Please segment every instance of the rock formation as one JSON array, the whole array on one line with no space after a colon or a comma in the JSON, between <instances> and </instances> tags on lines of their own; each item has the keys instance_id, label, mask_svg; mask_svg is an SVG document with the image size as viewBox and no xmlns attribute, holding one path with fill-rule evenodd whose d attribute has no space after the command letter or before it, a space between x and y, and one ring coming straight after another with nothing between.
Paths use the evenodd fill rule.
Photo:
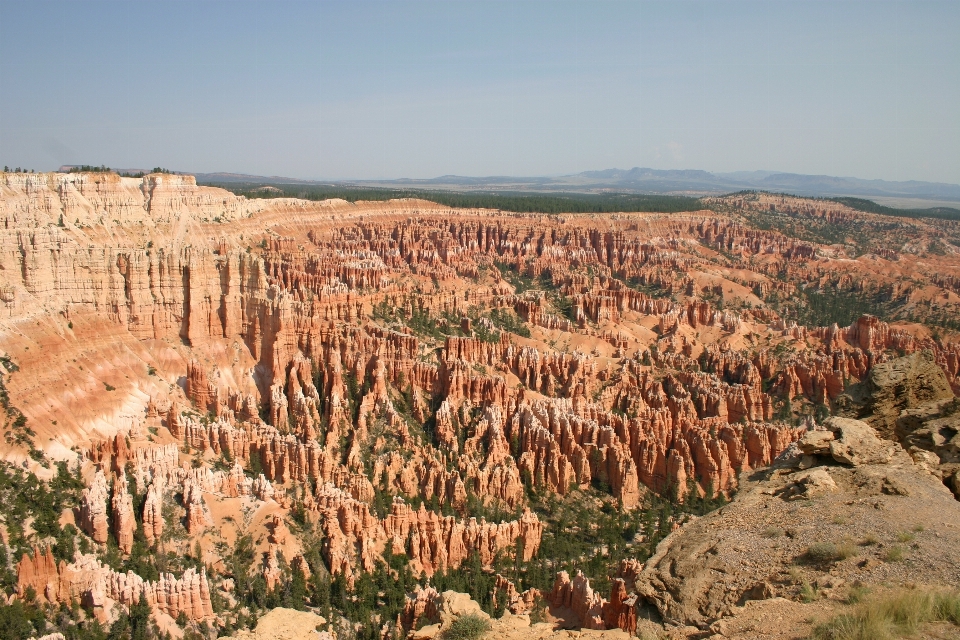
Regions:
<instances>
[{"instance_id":1,"label":"rock formation","mask_svg":"<svg viewBox=\"0 0 960 640\"><path fill-rule=\"evenodd\" d=\"M107 506L109 491L106 478L102 471L97 471L94 481L90 486L83 490L78 518L78 526L96 542L102 544L107 542L109 531L109 524Z\"/></svg>"},{"instance_id":2,"label":"rock formation","mask_svg":"<svg viewBox=\"0 0 960 640\"><path fill-rule=\"evenodd\" d=\"M207 578L204 572L197 573L194 569L187 569L180 578L164 573L157 582L145 581L134 573L118 573L103 565L92 555L79 555L73 563L62 562L57 566L48 547L44 552L36 548L32 555L24 555L17 567L18 593L23 595L31 586L39 596L52 603L83 602L102 607L105 598L127 605L136 603L143 599L152 607L175 618L182 612L191 620L201 620L213 615Z\"/></svg>"},{"instance_id":3,"label":"rock formation","mask_svg":"<svg viewBox=\"0 0 960 640\"><path fill-rule=\"evenodd\" d=\"M119 547L123 553L128 553L132 550L136 525L133 504L133 498L129 492L125 474L121 474L113 485L112 512L113 531Z\"/></svg>"},{"instance_id":4,"label":"rock formation","mask_svg":"<svg viewBox=\"0 0 960 640\"><path fill-rule=\"evenodd\" d=\"M80 473L89 483L75 508L76 526L100 546L112 535L129 554L139 514L147 542L161 553L193 553L197 543L213 567L225 560L213 540L245 514L258 537L256 568L271 588L282 586L290 562L344 576L349 589L361 573L374 571L386 550L405 556L414 575L455 570L474 554L488 571L500 556L536 561L547 524L532 511L554 498L602 502L634 519L652 499L700 505L764 487L760 502L782 505L896 497L935 489L880 467L910 464L960 494L960 415L952 394L960 389L960 344L944 319L960 310L960 263L955 253L931 254L926 248L953 237L953 222L866 215L837 203L763 194L738 194L703 201L714 209L676 214L540 215L449 208L418 200L362 202L247 199L167 173L125 178L110 173L0 174L0 325L7 459L40 472L26 435L53 460L83 458ZM637 630L637 607L656 606L667 618L707 624L736 604L780 590L783 580L757 569L730 583L726 570L742 560L735 550L705 562L724 576L704 593L687 593L704 568L673 542L646 565L611 556L612 591L606 600L572 564L550 584L521 592L500 575L495 598L515 614L533 610L538 594L586 628ZM157 611L199 619L211 616L209 586L202 571L147 582L135 574L114 574L88 555L54 567L49 552L37 550L21 562L22 582L53 602L82 600L104 618L112 600L125 605L144 597ZM454 602L424 587L412 594L400 624L408 629ZM835 310L812 304L817 296L837 296L845 313L867 300L889 300L890 317L860 316L837 325ZM300 530L283 522L294 516L313 522L326 544L308 561ZM181 496L186 539L164 528ZM844 237L856 223L858 251L810 238ZM666 519L677 541L698 524ZM762 482L753 471L794 460ZM15 435L13 405L31 428ZM638 602L631 593L638 577L649 586ZM795 235L798 223L830 233ZM755 224L773 215L783 224ZM652 534L638 529L635 544Z\"/></svg>"},{"instance_id":5,"label":"rock formation","mask_svg":"<svg viewBox=\"0 0 960 640\"><path fill-rule=\"evenodd\" d=\"M149 545L152 545L161 538L163 531L163 525L164 523L162 511L163 499L163 487L162 480L156 479L149 485L144 502L142 518L145 537Z\"/></svg>"},{"instance_id":6,"label":"rock formation","mask_svg":"<svg viewBox=\"0 0 960 640\"><path fill-rule=\"evenodd\" d=\"M924 532L923 551L909 551L919 558L936 558L960 538L952 523L960 516L960 506L935 476L912 460L896 443L878 438L877 432L864 422L833 417L828 423L831 430L808 434L795 450L778 461L770 473L746 482L731 505L682 526L659 545L656 554L647 562L636 583L642 603L655 607L664 620L706 628L750 601L765 600L780 595L792 598L803 585L787 578L789 568L802 558L807 578L822 587L822 594L856 580L875 583L896 572L896 562L884 561L884 550L868 544L851 548L852 557L833 551L846 532L864 530L884 545L894 545L907 529ZM910 578L924 584L951 583L953 569L932 560L913 563ZM838 435L843 441L839 457L831 447ZM796 508L797 501L806 501L810 508ZM811 549L825 549L820 557Z\"/></svg>"}]
</instances>

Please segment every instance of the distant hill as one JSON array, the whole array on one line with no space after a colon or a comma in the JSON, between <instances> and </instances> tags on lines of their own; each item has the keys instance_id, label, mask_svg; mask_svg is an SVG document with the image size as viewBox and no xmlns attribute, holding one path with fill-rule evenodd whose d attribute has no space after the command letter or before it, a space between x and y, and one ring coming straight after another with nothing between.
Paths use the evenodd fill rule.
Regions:
<instances>
[{"instance_id":1,"label":"distant hill","mask_svg":"<svg viewBox=\"0 0 960 640\"><path fill-rule=\"evenodd\" d=\"M743 190L757 190L781 192L814 197L878 197L960 201L960 185L917 181L891 181L765 171L746 171L727 173L713 173L701 170L662 170L639 167L628 169L609 169L552 177L511 177L503 176L475 177L447 175L431 179L409 179L354 182L360 185L386 187L408 187L494 191L505 190L609 192L697 195L713 195Z\"/></svg>"},{"instance_id":2,"label":"distant hill","mask_svg":"<svg viewBox=\"0 0 960 640\"><path fill-rule=\"evenodd\" d=\"M226 172L194 173L200 184L272 184L350 186L402 189L423 189L484 192L599 193L667 194L693 196L721 194L744 190L759 190L813 197L851 197L920 199L955 203L960 201L960 185L920 181L891 181L767 171L746 171L715 173L702 170L663 170L644 167L636 167L629 169L613 168L560 176L469 176L447 175L426 179L324 181ZM133 174L150 170L136 169L114 169L119 172ZM77 165L64 165L58 170L67 171Z\"/></svg>"},{"instance_id":3,"label":"distant hill","mask_svg":"<svg viewBox=\"0 0 960 640\"><path fill-rule=\"evenodd\" d=\"M213 173L193 173L199 183L248 183L257 182L287 184L321 184L317 181L304 180L279 176L259 176L246 174L222 172L217 172Z\"/></svg>"}]
</instances>

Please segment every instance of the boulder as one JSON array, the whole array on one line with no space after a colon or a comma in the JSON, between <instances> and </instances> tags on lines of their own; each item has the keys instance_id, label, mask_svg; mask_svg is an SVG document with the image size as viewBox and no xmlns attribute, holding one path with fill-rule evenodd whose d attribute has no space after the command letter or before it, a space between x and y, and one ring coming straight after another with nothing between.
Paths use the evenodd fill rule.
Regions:
<instances>
[{"instance_id":1,"label":"boulder","mask_svg":"<svg viewBox=\"0 0 960 640\"><path fill-rule=\"evenodd\" d=\"M789 478L793 483L786 486L781 495L787 499L811 498L838 490L837 484L827 470L821 466L812 469L793 474Z\"/></svg>"},{"instance_id":2,"label":"boulder","mask_svg":"<svg viewBox=\"0 0 960 640\"><path fill-rule=\"evenodd\" d=\"M831 417L823 425L834 434L834 439L829 442L829 454L835 461L852 466L859 466L865 464L883 464L889 462L899 448L894 442L879 439L875 429L863 421L840 417Z\"/></svg>"},{"instance_id":3,"label":"boulder","mask_svg":"<svg viewBox=\"0 0 960 640\"><path fill-rule=\"evenodd\" d=\"M808 431L796 444L802 452L807 455L829 455L830 451L830 447L835 438L835 434L831 431L827 430Z\"/></svg>"}]
</instances>

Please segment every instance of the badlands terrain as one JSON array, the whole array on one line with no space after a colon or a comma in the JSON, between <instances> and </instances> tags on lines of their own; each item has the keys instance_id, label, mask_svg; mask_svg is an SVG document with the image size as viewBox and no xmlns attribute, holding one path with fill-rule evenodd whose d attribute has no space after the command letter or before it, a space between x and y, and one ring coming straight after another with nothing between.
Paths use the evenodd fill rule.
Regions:
<instances>
[{"instance_id":1,"label":"badlands terrain","mask_svg":"<svg viewBox=\"0 0 960 640\"><path fill-rule=\"evenodd\" d=\"M836 202L750 192L700 200L701 210L682 213L533 214L453 209L422 200L366 202L247 199L176 174L126 178L112 173L0 174L0 398L3 402L0 636L14 638L188 637L468 638L469 627L502 638L721 638L880 637L901 632L936 638L956 637L960 620L960 401L960 221L869 215ZM877 623L873 635L841 635Z\"/></svg>"}]
</instances>

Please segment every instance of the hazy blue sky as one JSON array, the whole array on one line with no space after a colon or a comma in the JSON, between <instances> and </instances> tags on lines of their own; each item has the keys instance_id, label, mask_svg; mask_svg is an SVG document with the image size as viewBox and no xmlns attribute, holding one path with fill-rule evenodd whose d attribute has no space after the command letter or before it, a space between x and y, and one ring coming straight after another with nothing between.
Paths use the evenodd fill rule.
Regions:
<instances>
[{"instance_id":1,"label":"hazy blue sky","mask_svg":"<svg viewBox=\"0 0 960 640\"><path fill-rule=\"evenodd\" d=\"M546 175L615 167L696 168L717 171L764 169L873 178L960 182L960 1L608 2L16 2L0 0L0 163L49 170L63 163L103 163L116 167L164 167L196 171L228 171L310 178L385 178L460 175Z\"/></svg>"}]
</instances>

